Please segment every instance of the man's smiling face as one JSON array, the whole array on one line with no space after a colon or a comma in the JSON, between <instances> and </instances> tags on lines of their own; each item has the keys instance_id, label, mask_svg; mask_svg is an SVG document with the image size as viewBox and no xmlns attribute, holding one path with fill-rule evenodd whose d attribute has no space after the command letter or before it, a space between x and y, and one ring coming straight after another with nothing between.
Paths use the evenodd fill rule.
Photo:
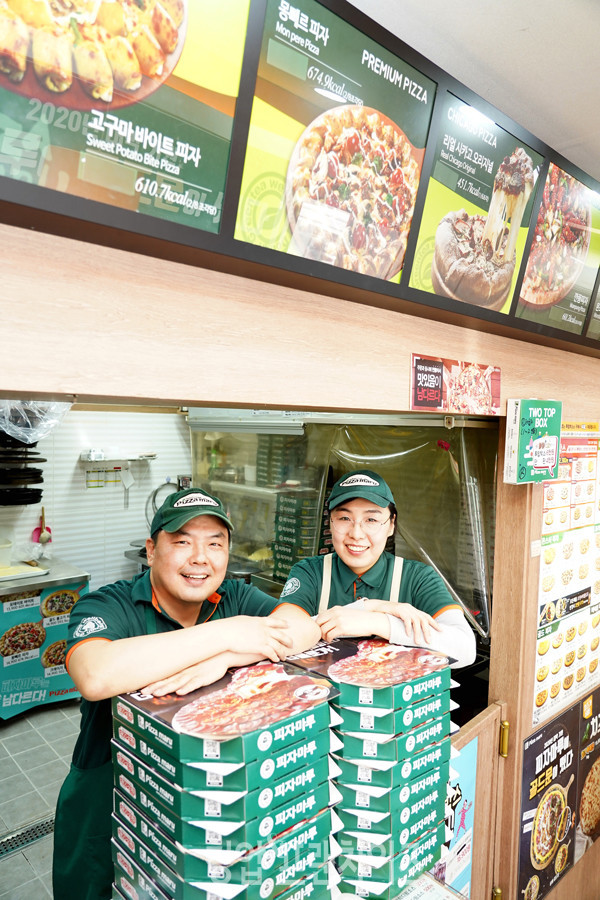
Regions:
<instances>
[{"instance_id":1,"label":"man's smiling face","mask_svg":"<svg viewBox=\"0 0 600 900\"><path fill-rule=\"evenodd\" d=\"M151 568L151 581L159 606L172 617L183 624L187 624L197 616L203 601L216 592L225 578L229 554L229 532L224 522L219 518L209 515L202 515L192 519L175 532L159 531L154 540L149 538L146 543L148 562Z\"/></svg>"}]
</instances>

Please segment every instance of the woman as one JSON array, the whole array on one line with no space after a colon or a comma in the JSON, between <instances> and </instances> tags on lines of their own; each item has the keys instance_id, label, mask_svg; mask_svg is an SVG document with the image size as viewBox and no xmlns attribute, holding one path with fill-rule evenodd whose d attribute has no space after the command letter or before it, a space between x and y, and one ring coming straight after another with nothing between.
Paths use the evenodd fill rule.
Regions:
<instances>
[{"instance_id":1,"label":"woman","mask_svg":"<svg viewBox=\"0 0 600 900\"><path fill-rule=\"evenodd\" d=\"M456 660L455 667L467 666L475 660L476 650L475 637L459 605L450 595L442 579L432 567L417 561L396 557L384 548L395 530L397 514L392 492L383 478L371 470L357 470L341 476L330 491L329 506L333 553L301 560L292 567L280 597L302 607L315 616L324 640L330 641L337 637L380 636L394 643L421 646L442 652Z\"/></svg>"}]
</instances>

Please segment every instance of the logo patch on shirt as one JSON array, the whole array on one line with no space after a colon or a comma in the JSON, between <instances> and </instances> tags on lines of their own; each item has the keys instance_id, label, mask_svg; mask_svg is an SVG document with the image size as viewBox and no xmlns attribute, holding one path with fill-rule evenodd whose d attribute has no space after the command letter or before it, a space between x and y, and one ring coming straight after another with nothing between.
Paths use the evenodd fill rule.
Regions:
<instances>
[{"instance_id":1,"label":"logo patch on shirt","mask_svg":"<svg viewBox=\"0 0 600 900\"><path fill-rule=\"evenodd\" d=\"M340 483L340 487L353 486L379 486L380 484L378 481L366 475L361 474L359 475L354 475L349 477Z\"/></svg>"},{"instance_id":2,"label":"logo patch on shirt","mask_svg":"<svg viewBox=\"0 0 600 900\"><path fill-rule=\"evenodd\" d=\"M101 617L93 616L91 617L87 617L82 620L74 631L74 637L79 638L91 635L107 629L107 625Z\"/></svg>"},{"instance_id":3,"label":"logo patch on shirt","mask_svg":"<svg viewBox=\"0 0 600 900\"><path fill-rule=\"evenodd\" d=\"M197 493L189 494L178 500L173 504L173 508L187 507L189 506L204 505L218 507L219 505L214 499L200 492Z\"/></svg>"},{"instance_id":4,"label":"logo patch on shirt","mask_svg":"<svg viewBox=\"0 0 600 900\"><path fill-rule=\"evenodd\" d=\"M300 587L300 582L298 578L294 577L288 579L284 586L284 587L280 596L280 599L290 595L296 592Z\"/></svg>"}]
</instances>

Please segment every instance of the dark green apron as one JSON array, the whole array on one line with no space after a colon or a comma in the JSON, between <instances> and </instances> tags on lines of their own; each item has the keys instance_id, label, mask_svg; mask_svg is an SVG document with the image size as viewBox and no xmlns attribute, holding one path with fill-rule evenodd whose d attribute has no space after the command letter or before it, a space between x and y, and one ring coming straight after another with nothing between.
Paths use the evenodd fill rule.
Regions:
<instances>
[{"instance_id":1,"label":"dark green apron","mask_svg":"<svg viewBox=\"0 0 600 900\"><path fill-rule=\"evenodd\" d=\"M53 869L52 877L54 900L111 900L114 875L111 851L113 785L114 781L112 761L91 769L82 769L72 765L59 794L55 818ZM147 634L157 633L154 609L148 605L145 609Z\"/></svg>"}]
</instances>

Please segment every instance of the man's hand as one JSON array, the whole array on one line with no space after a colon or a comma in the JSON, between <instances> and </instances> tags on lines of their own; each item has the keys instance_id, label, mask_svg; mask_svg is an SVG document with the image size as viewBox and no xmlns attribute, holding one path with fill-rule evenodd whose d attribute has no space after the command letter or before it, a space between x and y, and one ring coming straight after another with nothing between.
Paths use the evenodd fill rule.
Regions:
<instances>
[{"instance_id":1,"label":"man's hand","mask_svg":"<svg viewBox=\"0 0 600 900\"><path fill-rule=\"evenodd\" d=\"M227 643L230 650L242 654L258 654L258 658L266 658L274 662L282 661L291 653L293 646L293 641L288 622L274 615L265 617L245 616L235 616L222 621L227 627Z\"/></svg>"},{"instance_id":2,"label":"man's hand","mask_svg":"<svg viewBox=\"0 0 600 900\"><path fill-rule=\"evenodd\" d=\"M408 637L414 643L418 645L423 643L431 644L432 630L439 632L441 631L439 624L429 615L417 609L410 604L391 602L378 599L364 599L363 602L365 610L384 613L396 617L402 621Z\"/></svg>"},{"instance_id":3,"label":"man's hand","mask_svg":"<svg viewBox=\"0 0 600 900\"><path fill-rule=\"evenodd\" d=\"M182 695L187 694L194 690L217 681L225 674L229 666L233 664L233 654L223 652L187 668L169 677L150 684L143 688L143 692L158 697L171 693Z\"/></svg>"}]
</instances>

